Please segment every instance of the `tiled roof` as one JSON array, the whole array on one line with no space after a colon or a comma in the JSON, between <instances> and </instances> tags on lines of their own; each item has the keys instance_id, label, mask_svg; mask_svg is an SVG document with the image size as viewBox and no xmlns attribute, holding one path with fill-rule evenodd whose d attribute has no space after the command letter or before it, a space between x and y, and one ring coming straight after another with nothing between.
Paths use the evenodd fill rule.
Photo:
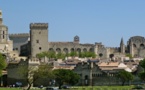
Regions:
<instances>
[{"instance_id":1,"label":"tiled roof","mask_svg":"<svg viewBox=\"0 0 145 90\"><path fill-rule=\"evenodd\" d=\"M97 65L100 67L105 67L103 66L107 67L105 66L109 67L113 67L111 66L116 67L118 67L119 63L120 62L103 62Z\"/></svg>"}]
</instances>

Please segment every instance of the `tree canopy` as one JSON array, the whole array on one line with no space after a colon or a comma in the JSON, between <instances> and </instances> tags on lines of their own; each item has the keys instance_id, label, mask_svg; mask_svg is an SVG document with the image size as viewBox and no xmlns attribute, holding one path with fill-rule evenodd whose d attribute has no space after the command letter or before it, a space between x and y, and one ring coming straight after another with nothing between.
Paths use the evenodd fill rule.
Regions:
<instances>
[{"instance_id":1,"label":"tree canopy","mask_svg":"<svg viewBox=\"0 0 145 90\"><path fill-rule=\"evenodd\" d=\"M117 76L122 82L122 87L125 83L126 82L130 82L128 81L133 80L134 77L133 76L131 73L124 70L120 70L122 71L119 71Z\"/></svg>"},{"instance_id":2,"label":"tree canopy","mask_svg":"<svg viewBox=\"0 0 145 90\"><path fill-rule=\"evenodd\" d=\"M144 69L143 71L139 73L139 76L141 80L145 81L145 59L141 60L143 61L140 61L139 65Z\"/></svg>"},{"instance_id":3,"label":"tree canopy","mask_svg":"<svg viewBox=\"0 0 145 90\"><path fill-rule=\"evenodd\" d=\"M59 86L60 89L64 82L65 83L71 85L73 85L77 83L79 79L80 78L78 74L74 73L72 70L59 69L55 70L52 72L54 73L56 82L60 85Z\"/></svg>"},{"instance_id":4,"label":"tree canopy","mask_svg":"<svg viewBox=\"0 0 145 90\"><path fill-rule=\"evenodd\" d=\"M2 73L2 70L6 68L7 64L6 62L6 58L0 53L0 77Z\"/></svg>"},{"instance_id":5,"label":"tree canopy","mask_svg":"<svg viewBox=\"0 0 145 90\"><path fill-rule=\"evenodd\" d=\"M53 78L52 69L52 67L50 65L46 64L44 65L39 65L38 67L34 66L29 66L31 67L26 66L20 67L18 71L19 74L24 77L27 77L28 86L27 90L29 90L34 82L41 78Z\"/></svg>"},{"instance_id":6,"label":"tree canopy","mask_svg":"<svg viewBox=\"0 0 145 90\"><path fill-rule=\"evenodd\" d=\"M50 52L45 52L39 53L35 56L38 58L44 58L44 57L58 59L65 59L65 57L69 57L69 56L73 57L77 56L81 58L90 57L95 58L96 56L97 55L93 52L79 52L73 51L69 53L61 53L63 52L56 53L53 51L48 51Z\"/></svg>"}]
</instances>

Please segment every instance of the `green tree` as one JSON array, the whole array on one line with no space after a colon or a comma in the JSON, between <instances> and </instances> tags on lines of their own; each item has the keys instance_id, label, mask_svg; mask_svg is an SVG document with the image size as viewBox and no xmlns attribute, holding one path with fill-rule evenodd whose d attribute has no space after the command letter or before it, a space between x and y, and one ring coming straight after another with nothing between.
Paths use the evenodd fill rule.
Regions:
<instances>
[{"instance_id":1,"label":"green tree","mask_svg":"<svg viewBox=\"0 0 145 90\"><path fill-rule=\"evenodd\" d=\"M139 65L144 69L144 73L145 71L145 59L141 60L143 61L140 61Z\"/></svg>"},{"instance_id":2,"label":"green tree","mask_svg":"<svg viewBox=\"0 0 145 90\"><path fill-rule=\"evenodd\" d=\"M7 64L6 62L6 58L0 53L0 77L2 74L2 70L6 68Z\"/></svg>"},{"instance_id":3,"label":"green tree","mask_svg":"<svg viewBox=\"0 0 145 90\"><path fill-rule=\"evenodd\" d=\"M56 70L53 71L53 72L55 76L56 83L58 83L60 89L61 87L64 83L66 83L72 85L76 84L79 80L79 78L80 78L78 74L74 73L72 70L58 69Z\"/></svg>"},{"instance_id":4,"label":"green tree","mask_svg":"<svg viewBox=\"0 0 145 90\"><path fill-rule=\"evenodd\" d=\"M60 52L60 54L59 52L56 56L57 59L65 59L65 54L64 54Z\"/></svg>"},{"instance_id":5,"label":"green tree","mask_svg":"<svg viewBox=\"0 0 145 90\"><path fill-rule=\"evenodd\" d=\"M140 65L143 69L143 71L139 73L139 76L141 80L145 81L145 60L144 58L141 62L140 60L139 67Z\"/></svg>"},{"instance_id":6,"label":"green tree","mask_svg":"<svg viewBox=\"0 0 145 90\"><path fill-rule=\"evenodd\" d=\"M131 60L133 58L131 54L126 54L126 57L129 57Z\"/></svg>"},{"instance_id":7,"label":"green tree","mask_svg":"<svg viewBox=\"0 0 145 90\"><path fill-rule=\"evenodd\" d=\"M71 57L78 56L78 55L76 51L72 51L74 52L70 52L70 54L69 54Z\"/></svg>"},{"instance_id":8,"label":"green tree","mask_svg":"<svg viewBox=\"0 0 145 90\"><path fill-rule=\"evenodd\" d=\"M93 52L81 52L80 54L79 52L79 57L83 58L86 57L90 57L95 58L96 56L97 55Z\"/></svg>"},{"instance_id":9,"label":"green tree","mask_svg":"<svg viewBox=\"0 0 145 90\"><path fill-rule=\"evenodd\" d=\"M134 79L133 75L131 73L124 70L122 70L118 72L117 77L121 80L122 84L123 87L126 81L127 82L128 82Z\"/></svg>"},{"instance_id":10,"label":"green tree","mask_svg":"<svg viewBox=\"0 0 145 90\"><path fill-rule=\"evenodd\" d=\"M43 65L39 65L38 67L36 66L28 66L30 67L26 66L20 67L18 71L19 75L20 75L25 78L27 79L28 85L27 90L30 90L31 87L34 82L41 78L53 78L52 70L52 66L51 66L47 64Z\"/></svg>"}]
</instances>

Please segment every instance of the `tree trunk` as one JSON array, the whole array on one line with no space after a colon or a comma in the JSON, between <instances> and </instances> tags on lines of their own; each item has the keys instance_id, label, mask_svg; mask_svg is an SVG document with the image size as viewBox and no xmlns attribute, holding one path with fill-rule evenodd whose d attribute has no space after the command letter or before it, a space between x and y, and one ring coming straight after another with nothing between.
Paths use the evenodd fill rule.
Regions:
<instances>
[{"instance_id":1,"label":"tree trunk","mask_svg":"<svg viewBox=\"0 0 145 90\"><path fill-rule=\"evenodd\" d=\"M122 86L124 86L125 82L126 81L122 81Z\"/></svg>"},{"instance_id":2,"label":"tree trunk","mask_svg":"<svg viewBox=\"0 0 145 90\"><path fill-rule=\"evenodd\" d=\"M29 90L30 90L32 84L29 84L28 88L26 89Z\"/></svg>"}]
</instances>

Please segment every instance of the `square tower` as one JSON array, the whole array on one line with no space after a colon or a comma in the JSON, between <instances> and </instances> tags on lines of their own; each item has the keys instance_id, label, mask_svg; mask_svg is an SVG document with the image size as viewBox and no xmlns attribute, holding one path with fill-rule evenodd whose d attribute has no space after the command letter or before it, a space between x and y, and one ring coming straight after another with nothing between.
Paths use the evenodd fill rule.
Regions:
<instances>
[{"instance_id":1,"label":"square tower","mask_svg":"<svg viewBox=\"0 0 145 90\"><path fill-rule=\"evenodd\" d=\"M36 57L36 54L46 51L48 51L48 23L31 23L30 26L30 37L31 51L31 57Z\"/></svg>"}]
</instances>

